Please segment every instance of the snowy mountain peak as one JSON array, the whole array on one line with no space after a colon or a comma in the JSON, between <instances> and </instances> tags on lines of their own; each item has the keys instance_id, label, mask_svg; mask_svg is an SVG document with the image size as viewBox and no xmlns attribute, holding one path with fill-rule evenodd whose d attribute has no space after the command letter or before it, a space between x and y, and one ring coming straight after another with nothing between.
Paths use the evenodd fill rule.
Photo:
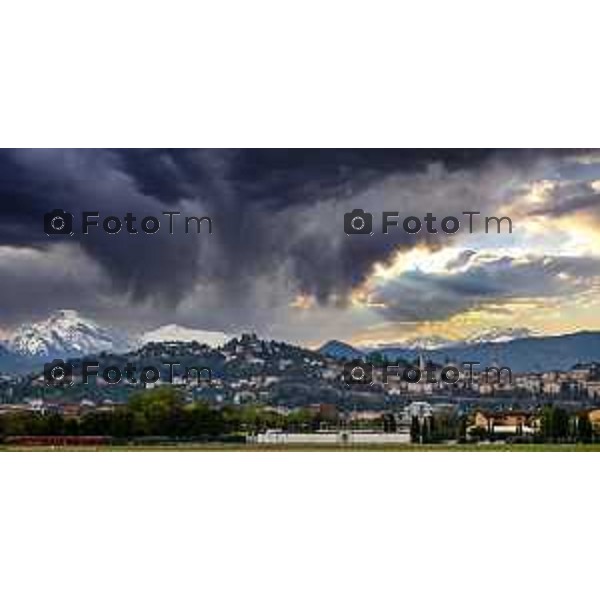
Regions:
<instances>
[{"instance_id":1,"label":"snowy mountain peak","mask_svg":"<svg viewBox=\"0 0 600 600\"><path fill-rule=\"evenodd\" d=\"M493 343L500 343L533 336L534 334L530 329L522 327L518 328L503 328L495 327L469 337L466 342L470 344Z\"/></svg>"},{"instance_id":2,"label":"snowy mountain peak","mask_svg":"<svg viewBox=\"0 0 600 600\"><path fill-rule=\"evenodd\" d=\"M394 347L400 346L410 350L425 350L423 351L439 350L450 347L459 346L474 345L486 343L501 343L523 338L535 336L534 332L527 328L507 328L493 327L489 329L479 331L462 340L454 340L440 336L433 336L409 339L399 344L394 345ZM385 349L385 344L380 349Z\"/></svg>"},{"instance_id":3,"label":"snowy mountain peak","mask_svg":"<svg viewBox=\"0 0 600 600\"><path fill-rule=\"evenodd\" d=\"M453 344L452 340L439 336L434 335L429 337L411 338L402 345L411 350L433 350L442 348Z\"/></svg>"},{"instance_id":4,"label":"snowy mountain peak","mask_svg":"<svg viewBox=\"0 0 600 600\"><path fill-rule=\"evenodd\" d=\"M107 329L103 328L90 319L83 318L74 310L56 310L46 320L30 324L21 325L8 340L8 347L17 354L28 356L46 356L51 357L80 356L114 349L115 343L115 336Z\"/></svg>"},{"instance_id":5,"label":"snowy mountain peak","mask_svg":"<svg viewBox=\"0 0 600 600\"><path fill-rule=\"evenodd\" d=\"M217 347L226 343L229 338L224 332L216 331L208 331L192 329L174 324L170 324L144 334L138 341L138 345L141 346L151 342L190 342L195 341L201 344L205 344L211 347Z\"/></svg>"},{"instance_id":6,"label":"snowy mountain peak","mask_svg":"<svg viewBox=\"0 0 600 600\"><path fill-rule=\"evenodd\" d=\"M55 321L80 321L84 320L79 314L76 310L70 309L60 309L55 311L49 316L48 320Z\"/></svg>"}]
</instances>

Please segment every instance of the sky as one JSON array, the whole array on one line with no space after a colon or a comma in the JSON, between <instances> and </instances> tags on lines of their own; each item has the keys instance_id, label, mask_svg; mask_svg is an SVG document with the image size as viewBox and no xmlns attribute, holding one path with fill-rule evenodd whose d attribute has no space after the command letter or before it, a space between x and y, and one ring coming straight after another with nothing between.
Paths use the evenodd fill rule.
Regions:
<instances>
[{"instance_id":1,"label":"sky","mask_svg":"<svg viewBox=\"0 0 600 600\"><path fill-rule=\"evenodd\" d=\"M263 337L316 346L331 338L363 345L391 344L437 336L459 341L490 329L522 328L538 335L600 329L600 151L585 149L363 149L258 149L180 150L158 149L20 149L0 152L0 337L8 336L18 325L41 319L57 309L74 309L104 324L135 334L170 324L211 331L254 331ZM80 224L82 211L100 212L100 217L136 215L137 229L143 216L160 216L162 226L157 234L106 233L98 226L83 236ZM440 222L447 215L461 218L458 233L407 233L397 226L386 235L380 230L383 210L423 219L429 211ZM186 233L178 226L170 236L165 211L179 211L184 216L211 217L213 232ZM74 213L75 235L45 235L43 216L56 208ZM360 208L373 214L374 235L345 235L343 215ZM504 221L501 233L483 230L484 216L511 217L512 234ZM480 211L472 234L463 211Z\"/></svg>"}]
</instances>

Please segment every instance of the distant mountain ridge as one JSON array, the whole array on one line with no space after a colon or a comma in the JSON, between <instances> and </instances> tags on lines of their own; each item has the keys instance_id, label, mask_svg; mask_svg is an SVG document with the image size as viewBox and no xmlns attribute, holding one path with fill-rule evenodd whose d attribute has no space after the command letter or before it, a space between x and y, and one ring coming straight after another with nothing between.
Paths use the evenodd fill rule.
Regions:
<instances>
[{"instance_id":1,"label":"distant mountain ridge","mask_svg":"<svg viewBox=\"0 0 600 600\"><path fill-rule=\"evenodd\" d=\"M319 348L317 352L322 355L339 360L351 360L363 358L366 352L355 348L349 344L336 340L331 340Z\"/></svg>"},{"instance_id":2,"label":"distant mountain ridge","mask_svg":"<svg viewBox=\"0 0 600 600\"><path fill-rule=\"evenodd\" d=\"M364 348L357 348L340 340L330 340L317 351L323 356L328 356L340 361L364 358L371 352L378 352L391 361L398 360L413 361L422 353L430 360L438 364L450 362L459 363L468 361L479 362L482 368L495 365L508 367L517 372L537 372L553 370L568 370L577 363L600 362L600 332L584 332L555 336L532 336L529 330L522 328L484 331L466 341L445 343L443 338L423 338L420 342ZM213 347L226 347L228 337L225 333L191 329L175 325L165 326L146 334L133 343L124 334L102 326L72 310L61 310L53 313L45 320L20 327L7 341L0 341L0 372L26 372L56 358L71 359L103 353L122 354L151 342L196 342Z\"/></svg>"},{"instance_id":3,"label":"distant mountain ridge","mask_svg":"<svg viewBox=\"0 0 600 600\"><path fill-rule=\"evenodd\" d=\"M411 338L402 344L402 348L429 350L433 350L465 344L470 344L488 342L495 343L506 342L521 338L532 337L534 332L527 328L503 328L495 327L482 331L478 332L468 337L463 341L459 342L442 336L435 336ZM389 347L398 347L398 344L393 344ZM384 348L388 345L380 347Z\"/></svg>"},{"instance_id":4,"label":"distant mountain ridge","mask_svg":"<svg viewBox=\"0 0 600 600\"><path fill-rule=\"evenodd\" d=\"M191 329L173 324L160 327L144 334L135 339L117 330L103 326L73 310L63 309L54 311L44 320L20 325L7 340L0 340L0 373L7 372L23 373L38 368L46 362L56 359L76 359L103 353L119 355L141 348L150 343L175 342L195 342L206 345L212 348L224 345L230 337L223 332Z\"/></svg>"},{"instance_id":5,"label":"distant mountain ridge","mask_svg":"<svg viewBox=\"0 0 600 600\"><path fill-rule=\"evenodd\" d=\"M378 352L391 361L399 359L413 361L422 353L430 360L438 364L470 362L479 362L482 368L496 365L509 368L516 372L538 372L554 370L568 370L577 363L600 362L600 332L580 332L571 334L552 336L522 337L505 341L480 341L456 343L431 350L403 346L388 346L364 348L356 348L346 343L335 340L329 342L320 349L321 354L344 360L366 357L370 352Z\"/></svg>"}]
</instances>

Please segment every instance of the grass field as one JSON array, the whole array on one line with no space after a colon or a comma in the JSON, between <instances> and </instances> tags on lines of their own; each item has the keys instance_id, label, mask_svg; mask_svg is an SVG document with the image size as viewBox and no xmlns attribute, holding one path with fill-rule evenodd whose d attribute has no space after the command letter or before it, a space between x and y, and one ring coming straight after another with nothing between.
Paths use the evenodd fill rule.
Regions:
<instances>
[{"instance_id":1,"label":"grass field","mask_svg":"<svg viewBox=\"0 0 600 600\"><path fill-rule=\"evenodd\" d=\"M389 445L385 444L371 445L362 444L358 445L308 444L263 445L251 444L181 444L179 445L159 445L137 446L133 445L113 446L28 446L0 446L0 451L37 452L75 452L79 451L88 452L200 452L600 452L600 444L524 444L518 445L498 444L476 445L472 444L462 445L413 445L403 444Z\"/></svg>"}]
</instances>

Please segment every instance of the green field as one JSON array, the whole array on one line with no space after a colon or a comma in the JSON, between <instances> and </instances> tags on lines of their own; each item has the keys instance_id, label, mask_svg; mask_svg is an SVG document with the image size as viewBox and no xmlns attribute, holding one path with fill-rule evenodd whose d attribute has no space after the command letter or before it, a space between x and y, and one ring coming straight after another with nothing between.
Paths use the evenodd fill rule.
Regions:
<instances>
[{"instance_id":1,"label":"green field","mask_svg":"<svg viewBox=\"0 0 600 600\"><path fill-rule=\"evenodd\" d=\"M178 445L143 445L71 446L0 446L0 451L37 452L57 451L62 452L93 452L97 451L104 452L226 452L566 452L600 452L600 444L522 444L518 445L500 444L477 445L473 444L459 445L413 445L403 444L390 445L386 444L370 445L362 444L352 445L348 444L342 445L325 444L321 445L307 444L258 445L254 444L180 444Z\"/></svg>"}]
</instances>

